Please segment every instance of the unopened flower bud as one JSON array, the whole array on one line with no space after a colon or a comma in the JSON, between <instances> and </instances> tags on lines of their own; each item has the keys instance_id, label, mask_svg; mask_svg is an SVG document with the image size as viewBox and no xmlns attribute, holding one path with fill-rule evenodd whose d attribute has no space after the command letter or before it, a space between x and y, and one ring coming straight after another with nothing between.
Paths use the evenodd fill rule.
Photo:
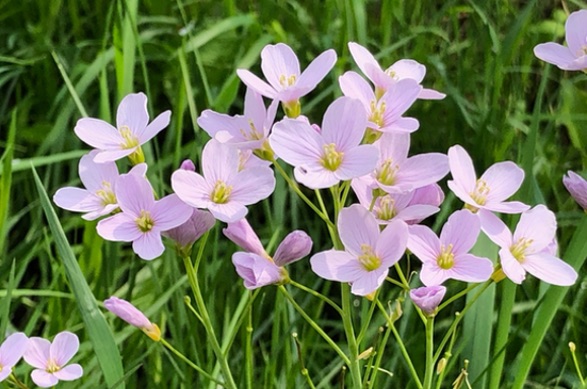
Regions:
<instances>
[{"instance_id":1,"label":"unopened flower bud","mask_svg":"<svg viewBox=\"0 0 587 389\"><path fill-rule=\"evenodd\" d=\"M568 171L566 176L563 177L563 183L566 188L579 205L587 212L587 181L579 175L571 171Z\"/></svg>"},{"instance_id":2,"label":"unopened flower bud","mask_svg":"<svg viewBox=\"0 0 587 389\"><path fill-rule=\"evenodd\" d=\"M422 287L410 290L410 297L415 304L427 315L434 315L438 306L442 300L446 292L446 287L439 285L441 286L436 286Z\"/></svg>"},{"instance_id":3,"label":"unopened flower bud","mask_svg":"<svg viewBox=\"0 0 587 389\"><path fill-rule=\"evenodd\" d=\"M447 359L444 357L440 359L437 365L436 371L437 375L443 374L442 373L446 367L447 363Z\"/></svg>"},{"instance_id":4,"label":"unopened flower bud","mask_svg":"<svg viewBox=\"0 0 587 389\"><path fill-rule=\"evenodd\" d=\"M277 249L273 257L275 264L279 266L284 266L294 262L306 256L310 253L313 244L311 239L305 231L297 230L288 234L280 244Z\"/></svg>"},{"instance_id":5,"label":"unopened flower bud","mask_svg":"<svg viewBox=\"0 0 587 389\"><path fill-rule=\"evenodd\" d=\"M161 332L159 328L156 324L150 322L148 318L144 314L128 301L113 296L104 301L104 306L111 312L128 323L140 329L154 341L159 341L161 338Z\"/></svg>"},{"instance_id":6,"label":"unopened flower bud","mask_svg":"<svg viewBox=\"0 0 587 389\"><path fill-rule=\"evenodd\" d=\"M186 170L194 172L196 170L195 165L190 159L186 159L181 163L180 168L182 170Z\"/></svg>"},{"instance_id":7,"label":"unopened flower bud","mask_svg":"<svg viewBox=\"0 0 587 389\"><path fill-rule=\"evenodd\" d=\"M369 348L359 354L357 357L358 360L363 360L369 358L372 354L374 349L373 347L369 347Z\"/></svg>"},{"instance_id":8,"label":"unopened flower bud","mask_svg":"<svg viewBox=\"0 0 587 389\"><path fill-rule=\"evenodd\" d=\"M568 345L571 352L571 353L575 353L576 349L576 346L574 342L569 342Z\"/></svg>"},{"instance_id":9,"label":"unopened flower bud","mask_svg":"<svg viewBox=\"0 0 587 389\"><path fill-rule=\"evenodd\" d=\"M164 235L175 241L180 249L189 249L200 237L214 226L216 220L210 212L203 210L195 209L194 207L191 217L183 224L164 233Z\"/></svg>"},{"instance_id":10,"label":"unopened flower bud","mask_svg":"<svg viewBox=\"0 0 587 389\"><path fill-rule=\"evenodd\" d=\"M223 228L224 235L247 252L254 253L261 256L266 257L268 256L258 237L246 219L242 219L242 220L228 224L227 228Z\"/></svg>"}]
</instances>

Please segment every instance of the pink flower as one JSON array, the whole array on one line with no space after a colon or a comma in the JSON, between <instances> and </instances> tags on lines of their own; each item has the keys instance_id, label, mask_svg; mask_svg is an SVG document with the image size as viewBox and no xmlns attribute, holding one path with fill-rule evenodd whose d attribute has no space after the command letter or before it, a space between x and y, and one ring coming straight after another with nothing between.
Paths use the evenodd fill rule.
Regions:
<instances>
[{"instance_id":1,"label":"pink flower","mask_svg":"<svg viewBox=\"0 0 587 389\"><path fill-rule=\"evenodd\" d=\"M553 42L545 43L535 46L534 53L539 59L557 66L563 70L587 70L587 10L579 10L571 14L568 18L565 26L567 47L561 45Z\"/></svg>"},{"instance_id":2,"label":"pink flower","mask_svg":"<svg viewBox=\"0 0 587 389\"><path fill-rule=\"evenodd\" d=\"M80 158L79 166L79 173L82 183L86 189L71 187L62 188L57 191L53 198L54 203L64 209L76 212L85 212L82 218L89 220L94 220L102 216L109 214L119 208L114 191L116 181L119 176L118 169L115 162L95 163L94 158L100 151L94 150ZM141 176L145 175L147 168L146 164L142 163L133 167L129 173Z\"/></svg>"},{"instance_id":3,"label":"pink flower","mask_svg":"<svg viewBox=\"0 0 587 389\"><path fill-rule=\"evenodd\" d=\"M381 96L393 85L399 81L406 78L416 80L420 85L426 73L426 67L416 61L408 59L403 59L396 62L384 71L371 53L364 47L354 42L348 42L349 49L357 65L366 76L375 84L377 96ZM421 99L443 99L446 95L435 90L429 89L422 89L418 97Z\"/></svg>"},{"instance_id":4,"label":"pink flower","mask_svg":"<svg viewBox=\"0 0 587 389\"><path fill-rule=\"evenodd\" d=\"M314 89L317 85L333 67L337 59L335 51L330 49L322 53L312 61L305 71L301 73L298 58L290 47L282 43L274 45L267 45L261 52L261 65L262 71L269 84L259 78L249 71L244 69L238 69L237 74L246 85L266 97L280 101L287 105L294 103Z\"/></svg>"},{"instance_id":5,"label":"pink flower","mask_svg":"<svg viewBox=\"0 0 587 389\"><path fill-rule=\"evenodd\" d=\"M477 180L472 160L465 150L459 144L449 148L448 155L450 168L453 179L448 181L448 187L453 191L455 195L467 204L468 208L475 212L479 209L485 209L490 211L513 214L523 212L530 207L518 201L504 202L520 188L524 178L524 171L511 161L500 162L493 165Z\"/></svg>"},{"instance_id":6,"label":"pink flower","mask_svg":"<svg viewBox=\"0 0 587 389\"><path fill-rule=\"evenodd\" d=\"M366 115L360 101L347 97L342 97L335 100L328 108L324 116L322 128L319 133L305 121L286 118L274 125L273 132L269 139L272 148L279 157L291 165L295 166L294 174L297 181L312 189L328 188L343 180L347 180L367 174L373 170L379 154L373 145L360 145L367 126Z\"/></svg>"},{"instance_id":7,"label":"pink flower","mask_svg":"<svg viewBox=\"0 0 587 389\"><path fill-rule=\"evenodd\" d=\"M341 240L346 251L334 250L323 251L312 256L310 260L312 270L319 276L328 280L351 283L352 287L351 292L357 295L366 296L377 290L382 284L388 274L389 268L399 261L405 251L408 235L406 224L400 221L392 221L381 233L378 224L373 215L361 205L355 204L340 211L338 222L338 227Z\"/></svg>"},{"instance_id":8,"label":"pink flower","mask_svg":"<svg viewBox=\"0 0 587 389\"><path fill-rule=\"evenodd\" d=\"M157 324L150 322L144 314L128 301L113 296L104 301L105 308L129 324L140 329L154 341L159 341L161 338L161 332Z\"/></svg>"},{"instance_id":9,"label":"pink flower","mask_svg":"<svg viewBox=\"0 0 587 389\"><path fill-rule=\"evenodd\" d=\"M569 170L563 178L563 183L564 185L571 195L582 208L587 211L587 181L579 175Z\"/></svg>"},{"instance_id":10,"label":"pink flower","mask_svg":"<svg viewBox=\"0 0 587 389\"><path fill-rule=\"evenodd\" d=\"M468 253L475 243L480 231L480 220L468 210L460 210L451 215L441 231L440 239L429 227L417 225L409 226L408 249L414 253L423 263L420 279L427 286L439 285L448 279L454 279L466 282L482 282L488 280L493 272L493 264L489 259L476 256Z\"/></svg>"},{"instance_id":11,"label":"pink flower","mask_svg":"<svg viewBox=\"0 0 587 389\"><path fill-rule=\"evenodd\" d=\"M499 218L490 212L484 212L480 216L484 218L483 223L484 232L488 235L491 240L501 247L499 254L503 271L507 277L515 283L520 284L525 278L527 272L544 281L554 285L565 286L573 285L577 278L577 273L570 265L553 255L553 241L555 237L557 225L555 215L543 205L539 205L523 213L513 234Z\"/></svg>"},{"instance_id":12,"label":"pink flower","mask_svg":"<svg viewBox=\"0 0 587 389\"><path fill-rule=\"evenodd\" d=\"M32 371L31 376L34 383L40 387L51 387L56 385L60 380L65 381L71 381L80 378L83 374L83 368L78 364L66 365L77 352L79 348L79 341L77 336L70 332L64 331L56 335L52 343L45 339L37 337L31 337L29 340L29 345L24 354L24 360L36 369Z\"/></svg>"},{"instance_id":13,"label":"pink flower","mask_svg":"<svg viewBox=\"0 0 587 389\"><path fill-rule=\"evenodd\" d=\"M25 334L21 332L10 335L6 338L0 347L0 382L4 381L12 372L12 368L16 365L23 355L28 346L29 340Z\"/></svg>"},{"instance_id":14,"label":"pink flower","mask_svg":"<svg viewBox=\"0 0 587 389\"><path fill-rule=\"evenodd\" d=\"M252 167L239 171L239 153L237 149L228 145L224 145L213 139L206 144L202 153L202 160L203 176L194 172L183 170L178 170L173 173L171 181L173 189L182 201L196 208L208 209L217 219L228 223L242 219L248 212L246 207L268 197L273 191L275 187L275 178L272 170L267 167Z\"/></svg>"},{"instance_id":15,"label":"pink flower","mask_svg":"<svg viewBox=\"0 0 587 389\"><path fill-rule=\"evenodd\" d=\"M229 239L247 251L233 253L232 260L238 274L244 281L245 287L251 290L271 284L289 282L289 275L284 266L299 260L310 253L312 246L311 238L303 231L297 230L288 234L278 247L273 257L269 256L263 247L258 237L246 219L230 224L222 231Z\"/></svg>"},{"instance_id":16,"label":"pink flower","mask_svg":"<svg viewBox=\"0 0 587 389\"><path fill-rule=\"evenodd\" d=\"M189 249L201 236L212 228L215 224L216 220L210 212L193 208L190 218L184 223L163 233L163 235L173 240L182 249Z\"/></svg>"},{"instance_id":17,"label":"pink flower","mask_svg":"<svg viewBox=\"0 0 587 389\"><path fill-rule=\"evenodd\" d=\"M117 128L102 120L91 118L83 118L78 121L74 130L76 134L81 140L99 151L94 158L94 162L101 163L117 160L128 155L133 164L145 162L140 146L150 140L169 124L171 112L166 111L159 115L149 124L149 116L147 110L147 98L144 93L128 94L120 103L117 113Z\"/></svg>"},{"instance_id":18,"label":"pink flower","mask_svg":"<svg viewBox=\"0 0 587 389\"><path fill-rule=\"evenodd\" d=\"M181 201L177 195L169 195L157 201L154 198L153 190L147 179L128 174L120 176L116 185L116 197L122 212L100 221L97 226L98 234L105 239L113 241L133 242L133 251L143 259L148 260L156 258L162 254L165 249L161 237L161 233L176 227L184 223L190 218L192 211L190 207Z\"/></svg>"},{"instance_id":19,"label":"pink flower","mask_svg":"<svg viewBox=\"0 0 587 389\"><path fill-rule=\"evenodd\" d=\"M349 71L339 78L340 86L345 96L358 99L363 105L367 113L369 122L369 128L383 132L403 132L410 133L416 131L419 127L419 123L417 119L402 116L411 106L417 99L422 88L414 79L404 79L397 82L390 86L384 94L378 98L369 85L360 75L355 72Z\"/></svg>"},{"instance_id":20,"label":"pink flower","mask_svg":"<svg viewBox=\"0 0 587 389\"><path fill-rule=\"evenodd\" d=\"M242 150L255 150L262 149L266 141L275 118L278 100L275 100L267 110L261 96L251 88L247 88L245 99L244 115L239 115L231 116L215 112L211 110L204 110L198 120L198 125L208 133L213 138L222 143L229 143Z\"/></svg>"},{"instance_id":21,"label":"pink flower","mask_svg":"<svg viewBox=\"0 0 587 389\"><path fill-rule=\"evenodd\" d=\"M368 176L356 179L363 181L373 189L380 188L387 193L406 193L437 182L447 174L449 169L447 156L440 153L429 153L408 157L408 153L410 145L410 135L403 133L385 133L375 144L379 150L379 160L373 172Z\"/></svg>"},{"instance_id":22,"label":"pink flower","mask_svg":"<svg viewBox=\"0 0 587 389\"><path fill-rule=\"evenodd\" d=\"M440 303L444 297L447 289L443 286L429 286L425 287L422 287L410 290L410 297L416 306L420 308L426 315L434 315Z\"/></svg>"}]
</instances>

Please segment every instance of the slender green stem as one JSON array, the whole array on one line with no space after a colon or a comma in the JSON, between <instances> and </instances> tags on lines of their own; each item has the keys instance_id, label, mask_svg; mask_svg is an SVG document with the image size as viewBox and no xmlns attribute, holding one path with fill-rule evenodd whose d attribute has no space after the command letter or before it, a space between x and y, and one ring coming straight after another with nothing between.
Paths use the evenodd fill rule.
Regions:
<instances>
[{"instance_id":1,"label":"slender green stem","mask_svg":"<svg viewBox=\"0 0 587 389\"><path fill-rule=\"evenodd\" d=\"M253 371L254 367L253 362L252 341L253 329L253 324L252 305L249 305L248 310L247 318L246 337L246 348L245 352L246 362L246 380L247 388L249 389L253 388Z\"/></svg>"},{"instance_id":2,"label":"slender green stem","mask_svg":"<svg viewBox=\"0 0 587 389\"><path fill-rule=\"evenodd\" d=\"M371 388L375 387L375 384L381 363L384 355L384 351L391 333L391 329L392 327L388 325L383 338L379 345L379 347L376 353L376 357L375 362L371 367L372 370L370 379L367 380L367 389L371 389Z\"/></svg>"},{"instance_id":3,"label":"slender green stem","mask_svg":"<svg viewBox=\"0 0 587 389\"><path fill-rule=\"evenodd\" d=\"M283 285L281 285L278 287L280 291L286 298L298 312L310 325L333 349L343 360L346 364L350 366L350 360L348 357L340 348L324 331L317 323L310 318L310 317L297 302L296 302Z\"/></svg>"},{"instance_id":4,"label":"slender green stem","mask_svg":"<svg viewBox=\"0 0 587 389\"><path fill-rule=\"evenodd\" d=\"M391 283L402 288L403 289L407 291L409 291L410 288L404 284L390 277L386 277L386 280Z\"/></svg>"},{"instance_id":5,"label":"slender green stem","mask_svg":"<svg viewBox=\"0 0 587 389\"><path fill-rule=\"evenodd\" d=\"M303 285L292 280L290 280L290 284L295 287L304 291L320 299L329 305L333 308L342 316L343 312L342 310L337 304L327 297L316 291Z\"/></svg>"},{"instance_id":6,"label":"slender green stem","mask_svg":"<svg viewBox=\"0 0 587 389\"><path fill-rule=\"evenodd\" d=\"M434 330L434 317L428 317L426 323L426 363L424 383L424 389L431 389L432 385L434 369L435 362L434 357L434 336L433 338Z\"/></svg>"},{"instance_id":7,"label":"slender green stem","mask_svg":"<svg viewBox=\"0 0 587 389\"><path fill-rule=\"evenodd\" d=\"M585 388L585 382L578 360L576 356L576 345L572 342L570 342L569 345L574 365L578 376L581 383L581 387Z\"/></svg>"},{"instance_id":8,"label":"slender green stem","mask_svg":"<svg viewBox=\"0 0 587 389\"><path fill-rule=\"evenodd\" d=\"M470 285L442 303L438 308L438 312L439 312L444 308L461 297L473 290L480 285L482 284L478 283L476 284L472 284Z\"/></svg>"},{"instance_id":9,"label":"slender green stem","mask_svg":"<svg viewBox=\"0 0 587 389\"><path fill-rule=\"evenodd\" d=\"M366 334L370 324L371 324L371 320L376 306L376 301L378 297L379 291L378 289L376 293L376 294L373 301L372 301L366 318L362 324L361 329L358 336L357 337L357 341L359 345L361 344L362 340Z\"/></svg>"},{"instance_id":10,"label":"slender green stem","mask_svg":"<svg viewBox=\"0 0 587 389\"><path fill-rule=\"evenodd\" d=\"M447 366L449 361L452 356L452 349L453 349L456 338L456 332L457 328L455 327L452 334L449 346L447 350L444 355L445 363L438 379L436 389L441 389L445 376L448 370L446 367Z\"/></svg>"},{"instance_id":11,"label":"slender green stem","mask_svg":"<svg viewBox=\"0 0 587 389\"><path fill-rule=\"evenodd\" d=\"M225 384L215 378L194 363L184 355L176 349L169 343L163 338L161 338L160 341L161 344L195 370L205 377L214 382L224 387L225 387Z\"/></svg>"},{"instance_id":12,"label":"slender green stem","mask_svg":"<svg viewBox=\"0 0 587 389\"><path fill-rule=\"evenodd\" d=\"M350 181L344 181L341 187L341 197L340 204L344 207L346 203L347 198L351 188Z\"/></svg>"},{"instance_id":13,"label":"slender green stem","mask_svg":"<svg viewBox=\"0 0 587 389\"><path fill-rule=\"evenodd\" d=\"M14 373L10 373L12 374L9 377L9 378L18 388L23 389L29 389L25 384L18 379Z\"/></svg>"},{"instance_id":14,"label":"slender green stem","mask_svg":"<svg viewBox=\"0 0 587 389\"><path fill-rule=\"evenodd\" d=\"M358 358L358 346L352 321L352 308L351 301L352 297L350 291L350 286L345 283L341 283L341 294L343 314L342 318L343 320L343 325L347 340L350 355L349 368L353 384L353 388L357 388L361 387L361 371L360 362Z\"/></svg>"},{"instance_id":15,"label":"slender green stem","mask_svg":"<svg viewBox=\"0 0 587 389\"><path fill-rule=\"evenodd\" d=\"M422 389L423 387L417 372L412 362L406 347L399 333L395 327L394 323L392 319L388 314L384 307L378 299L377 304L387 321L388 325L392 332L397 342L401 352L404 359L407 364L413 379L418 389Z\"/></svg>"}]
</instances>

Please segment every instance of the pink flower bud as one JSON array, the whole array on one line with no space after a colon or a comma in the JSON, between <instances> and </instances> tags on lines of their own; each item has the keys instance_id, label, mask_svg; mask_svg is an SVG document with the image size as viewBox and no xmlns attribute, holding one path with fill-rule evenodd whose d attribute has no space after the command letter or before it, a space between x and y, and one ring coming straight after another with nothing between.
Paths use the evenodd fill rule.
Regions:
<instances>
[{"instance_id":1,"label":"pink flower bud","mask_svg":"<svg viewBox=\"0 0 587 389\"><path fill-rule=\"evenodd\" d=\"M111 312L128 323L140 329L154 341L159 341L161 337L161 333L159 327L155 324L150 322L146 316L132 304L125 300L113 296L104 301L104 306Z\"/></svg>"},{"instance_id":2,"label":"pink flower bud","mask_svg":"<svg viewBox=\"0 0 587 389\"><path fill-rule=\"evenodd\" d=\"M583 209L587 211L587 181L577 174L571 171L568 171L566 176L563 177L563 183L566 188L575 200Z\"/></svg>"},{"instance_id":3,"label":"pink flower bud","mask_svg":"<svg viewBox=\"0 0 587 389\"><path fill-rule=\"evenodd\" d=\"M180 168L182 170L186 170L194 172L196 171L195 165L190 159L186 159L181 163Z\"/></svg>"},{"instance_id":4,"label":"pink flower bud","mask_svg":"<svg viewBox=\"0 0 587 389\"><path fill-rule=\"evenodd\" d=\"M241 252L235 252L232 257L232 261L238 274L244 281L244 286L248 289L252 290L267 285L279 283L288 279L287 272L283 269L279 267L274 263L266 258L253 253Z\"/></svg>"},{"instance_id":5,"label":"pink flower bud","mask_svg":"<svg viewBox=\"0 0 587 389\"><path fill-rule=\"evenodd\" d=\"M306 256L310 253L313 244L311 238L303 231L297 230L288 234L278 247L273 258L276 265L281 267L298 260Z\"/></svg>"},{"instance_id":6,"label":"pink flower bud","mask_svg":"<svg viewBox=\"0 0 587 389\"><path fill-rule=\"evenodd\" d=\"M258 237L246 219L242 219L236 222L228 223L228 227L223 229L224 235L247 252L254 253L263 257L267 257L268 255L262 245Z\"/></svg>"},{"instance_id":7,"label":"pink flower bud","mask_svg":"<svg viewBox=\"0 0 587 389\"><path fill-rule=\"evenodd\" d=\"M195 209L194 207L192 215L188 221L181 225L165 232L164 235L175 241L180 248L188 248L204 234L214 226L216 220L210 212L203 210Z\"/></svg>"},{"instance_id":8,"label":"pink flower bud","mask_svg":"<svg viewBox=\"0 0 587 389\"><path fill-rule=\"evenodd\" d=\"M441 286L436 286L422 287L410 290L410 297L417 307L418 306L426 315L433 315L444 296L446 292L446 287L439 285Z\"/></svg>"}]
</instances>

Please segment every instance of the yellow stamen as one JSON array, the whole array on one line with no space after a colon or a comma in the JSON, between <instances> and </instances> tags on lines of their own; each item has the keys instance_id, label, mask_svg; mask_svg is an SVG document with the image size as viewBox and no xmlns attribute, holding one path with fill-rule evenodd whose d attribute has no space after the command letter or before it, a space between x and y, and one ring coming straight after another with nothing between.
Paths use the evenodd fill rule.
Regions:
<instances>
[{"instance_id":1,"label":"yellow stamen","mask_svg":"<svg viewBox=\"0 0 587 389\"><path fill-rule=\"evenodd\" d=\"M381 265L381 260L374 252L371 246L367 244L362 244L361 247L362 254L357 258L362 265L367 271L372 271L378 269Z\"/></svg>"},{"instance_id":2,"label":"yellow stamen","mask_svg":"<svg viewBox=\"0 0 587 389\"><path fill-rule=\"evenodd\" d=\"M454 254L452 253L453 245L454 244L450 244L447 246L441 245L441 252L437 259L437 263L440 268L446 270L451 269L454 265Z\"/></svg>"},{"instance_id":3,"label":"yellow stamen","mask_svg":"<svg viewBox=\"0 0 587 389\"><path fill-rule=\"evenodd\" d=\"M210 197L210 200L218 204L223 204L227 202L232 191L232 186L229 186L221 180L218 180L215 185Z\"/></svg>"},{"instance_id":4,"label":"yellow stamen","mask_svg":"<svg viewBox=\"0 0 587 389\"><path fill-rule=\"evenodd\" d=\"M122 137L124 141L121 145L123 149L130 149L139 146L139 142L138 138L134 135L128 126L124 125L119 128L119 132Z\"/></svg>"},{"instance_id":5,"label":"yellow stamen","mask_svg":"<svg viewBox=\"0 0 587 389\"><path fill-rule=\"evenodd\" d=\"M102 183L102 188L97 191L96 190L96 195L101 198L102 202L103 207L104 206L117 203L117 200L111 186L110 182L104 181Z\"/></svg>"},{"instance_id":6,"label":"yellow stamen","mask_svg":"<svg viewBox=\"0 0 587 389\"><path fill-rule=\"evenodd\" d=\"M510 248L511 253L518 262L523 263L525 259L527 249L528 249L533 242L533 240L531 239L523 238L519 238Z\"/></svg>"},{"instance_id":7,"label":"yellow stamen","mask_svg":"<svg viewBox=\"0 0 587 389\"><path fill-rule=\"evenodd\" d=\"M473 192L469 193L471 197L477 204L481 205L485 205L490 189L486 182L483 180L479 179L476 183L475 189Z\"/></svg>"},{"instance_id":8,"label":"yellow stamen","mask_svg":"<svg viewBox=\"0 0 587 389\"><path fill-rule=\"evenodd\" d=\"M148 232L153 229L155 223L151 216L150 212L148 211L142 210L140 215L135 221L140 231L144 233Z\"/></svg>"},{"instance_id":9,"label":"yellow stamen","mask_svg":"<svg viewBox=\"0 0 587 389\"><path fill-rule=\"evenodd\" d=\"M386 107L386 103L383 101L378 104L374 99L370 104L371 114L372 115L368 119L381 127L383 126L384 122L383 114L385 113Z\"/></svg>"},{"instance_id":10,"label":"yellow stamen","mask_svg":"<svg viewBox=\"0 0 587 389\"><path fill-rule=\"evenodd\" d=\"M386 185L394 185L395 181L395 176L399 169L399 165L393 164L393 160L390 158L385 160L376 171L376 178L381 184Z\"/></svg>"},{"instance_id":11,"label":"yellow stamen","mask_svg":"<svg viewBox=\"0 0 587 389\"><path fill-rule=\"evenodd\" d=\"M295 84L297 79L297 76L292 74L292 75L287 76L283 74L279 76L279 82L282 87L286 88Z\"/></svg>"},{"instance_id":12,"label":"yellow stamen","mask_svg":"<svg viewBox=\"0 0 587 389\"><path fill-rule=\"evenodd\" d=\"M329 143L331 144L323 145L324 154L321 160L323 166L327 169L331 171L335 171L341 165L344 156L344 152L340 152L336 150L336 145L333 143Z\"/></svg>"},{"instance_id":13,"label":"yellow stamen","mask_svg":"<svg viewBox=\"0 0 587 389\"><path fill-rule=\"evenodd\" d=\"M54 373L60 370L61 368L56 362L55 360L51 358L51 359L48 360L45 370L50 373Z\"/></svg>"},{"instance_id":14,"label":"yellow stamen","mask_svg":"<svg viewBox=\"0 0 587 389\"><path fill-rule=\"evenodd\" d=\"M381 220L390 220L396 216L397 212L395 208L395 199L388 195L384 195L386 196L381 197L379 202L379 206L375 209L377 217Z\"/></svg>"}]
</instances>

